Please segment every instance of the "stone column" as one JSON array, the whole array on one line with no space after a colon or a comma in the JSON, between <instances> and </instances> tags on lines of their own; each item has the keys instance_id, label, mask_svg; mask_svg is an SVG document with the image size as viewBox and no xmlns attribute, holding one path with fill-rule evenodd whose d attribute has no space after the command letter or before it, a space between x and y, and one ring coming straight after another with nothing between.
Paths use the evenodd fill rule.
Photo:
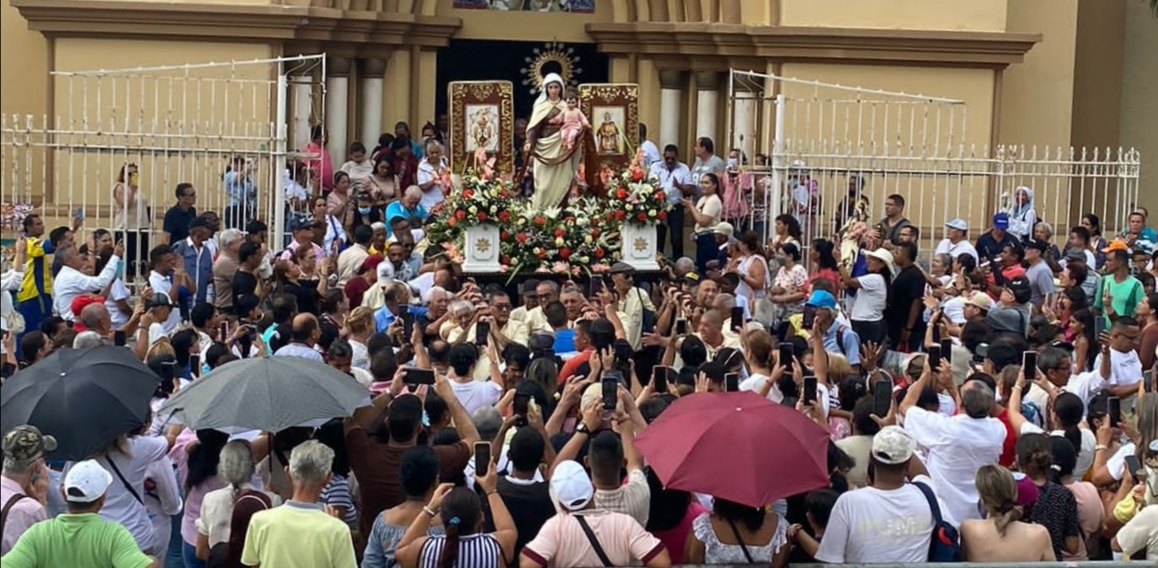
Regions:
<instances>
[{"instance_id":1,"label":"stone column","mask_svg":"<svg viewBox=\"0 0 1158 568\"><path fill-rule=\"evenodd\" d=\"M376 146L378 137L383 131L382 117L383 113L383 101L384 77L386 70L386 64L384 60L374 59L363 60L363 70L361 84L362 111L361 116L361 140L369 148Z\"/></svg>"},{"instance_id":2,"label":"stone column","mask_svg":"<svg viewBox=\"0 0 1158 568\"><path fill-rule=\"evenodd\" d=\"M719 98L720 74L714 72L696 73L697 92L696 115L696 126L695 137L709 137L717 144L715 149L718 155L726 151L721 146L722 140L718 137L717 126L717 118L719 114Z\"/></svg>"},{"instance_id":3,"label":"stone column","mask_svg":"<svg viewBox=\"0 0 1158 568\"><path fill-rule=\"evenodd\" d=\"M678 144L680 127L681 98L683 85L683 73L678 71L659 71L659 79L661 88L660 95L660 106L659 145L661 150L666 144ZM690 149L684 149L684 156L688 155Z\"/></svg>"},{"instance_id":4,"label":"stone column","mask_svg":"<svg viewBox=\"0 0 1158 568\"><path fill-rule=\"evenodd\" d=\"M730 143L732 148L740 148L751 164L756 153L760 152L759 143L755 138L757 134L758 104L757 95L746 85L741 81L737 81L734 85L732 108L732 131ZM717 148L717 152L722 155L726 153L727 149Z\"/></svg>"},{"instance_id":5,"label":"stone column","mask_svg":"<svg viewBox=\"0 0 1158 568\"><path fill-rule=\"evenodd\" d=\"M349 75L352 62L348 59L330 58L327 62L325 121L328 132L327 150L334 165L346 162L348 146L350 142L348 105L349 93Z\"/></svg>"}]
</instances>

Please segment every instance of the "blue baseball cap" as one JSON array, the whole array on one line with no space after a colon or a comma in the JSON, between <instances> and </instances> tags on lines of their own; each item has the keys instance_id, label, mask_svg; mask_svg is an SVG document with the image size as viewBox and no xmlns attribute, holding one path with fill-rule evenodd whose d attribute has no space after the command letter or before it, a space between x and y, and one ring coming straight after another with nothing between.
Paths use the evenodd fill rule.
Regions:
<instances>
[{"instance_id":1,"label":"blue baseball cap","mask_svg":"<svg viewBox=\"0 0 1158 568\"><path fill-rule=\"evenodd\" d=\"M993 220L993 224L994 228L1001 230L1006 230L1009 226L1009 215L1003 212L994 215Z\"/></svg>"},{"instance_id":2,"label":"blue baseball cap","mask_svg":"<svg viewBox=\"0 0 1158 568\"><path fill-rule=\"evenodd\" d=\"M822 290L816 290L811 294L806 303L807 306L829 309L835 309L837 304L836 299L830 292Z\"/></svg>"}]
</instances>

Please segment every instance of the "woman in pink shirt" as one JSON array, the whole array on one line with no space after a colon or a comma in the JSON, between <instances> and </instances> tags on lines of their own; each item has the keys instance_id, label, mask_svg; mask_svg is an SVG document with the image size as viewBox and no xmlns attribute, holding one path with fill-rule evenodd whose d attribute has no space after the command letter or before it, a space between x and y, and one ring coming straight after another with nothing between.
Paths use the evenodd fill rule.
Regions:
<instances>
[{"instance_id":1,"label":"woman in pink shirt","mask_svg":"<svg viewBox=\"0 0 1158 568\"><path fill-rule=\"evenodd\" d=\"M310 172L313 188L316 192L320 188L322 193L327 195L333 186L334 178L334 172L331 159L325 147L328 135L323 125L317 124L311 130L311 141L305 146L304 153L319 157L306 160L306 165Z\"/></svg>"}]
</instances>

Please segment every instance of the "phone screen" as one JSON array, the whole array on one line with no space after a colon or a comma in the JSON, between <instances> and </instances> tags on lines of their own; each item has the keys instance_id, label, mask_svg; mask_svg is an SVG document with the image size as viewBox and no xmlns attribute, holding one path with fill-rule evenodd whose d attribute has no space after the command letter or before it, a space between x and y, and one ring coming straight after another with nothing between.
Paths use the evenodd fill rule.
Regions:
<instances>
[{"instance_id":1,"label":"phone screen","mask_svg":"<svg viewBox=\"0 0 1158 568\"><path fill-rule=\"evenodd\" d=\"M806 330L811 330L815 323L816 311L815 306L805 306L802 319L802 327Z\"/></svg>"},{"instance_id":2,"label":"phone screen","mask_svg":"<svg viewBox=\"0 0 1158 568\"><path fill-rule=\"evenodd\" d=\"M591 277L590 286L590 297L593 298L597 297L603 290L604 286L604 281L602 275L595 275Z\"/></svg>"},{"instance_id":3,"label":"phone screen","mask_svg":"<svg viewBox=\"0 0 1158 568\"><path fill-rule=\"evenodd\" d=\"M1099 339L1101 334L1106 331L1106 319L1104 315L1099 315L1094 317L1094 336L1095 340Z\"/></svg>"},{"instance_id":4,"label":"phone screen","mask_svg":"<svg viewBox=\"0 0 1158 568\"><path fill-rule=\"evenodd\" d=\"M816 377L804 377L804 390L803 394L805 403L814 403L817 399L817 381Z\"/></svg>"},{"instance_id":5,"label":"phone screen","mask_svg":"<svg viewBox=\"0 0 1158 568\"><path fill-rule=\"evenodd\" d=\"M529 404L532 396L528 394L516 394L513 401L513 411L516 416L524 417L525 418L529 412Z\"/></svg>"},{"instance_id":6,"label":"phone screen","mask_svg":"<svg viewBox=\"0 0 1158 568\"><path fill-rule=\"evenodd\" d=\"M1131 454L1126 456L1124 462L1127 470L1130 474L1136 486L1139 482L1139 478L1138 473L1141 469L1139 461L1136 455Z\"/></svg>"},{"instance_id":7,"label":"phone screen","mask_svg":"<svg viewBox=\"0 0 1158 568\"><path fill-rule=\"evenodd\" d=\"M788 342L781 342L778 347L779 349L779 363L787 370L792 370L794 363L794 348L792 343Z\"/></svg>"},{"instance_id":8,"label":"phone screen","mask_svg":"<svg viewBox=\"0 0 1158 568\"><path fill-rule=\"evenodd\" d=\"M892 400L892 385L888 382L882 381L873 384L873 413L877 416L883 418L888 414Z\"/></svg>"},{"instance_id":9,"label":"phone screen","mask_svg":"<svg viewBox=\"0 0 1158 568\"><path fill-rule=\"evenodd\" d=\"M734 331L738 331L742 329L744 321L744 311L743 307L734 307L731 311L731 329Z\"/></svg>"},{"instance_id":10,"label":"phone screen","mask_svg":"<svg viewBox=\"0 0 1158 568\"><path fill-rule=\"evenodd\" d=\"M488 474L491 463L491 443L481 441L474 444L474 458L476 475L483 477Z\"/></svg>"},{"instance_id":11,"label":"phone screen","mask_svg":"<svg viewBox=\"0 0 1158 568\"><path fill-rule=\"evenodd\" d=\"M1023 353L1022 368L1023 376L1027 382L1031 383L1036 379L1037 359L1037 352L1033 351L1026 351Z\"/></svg>"},{"instance_id":12,"label":"phone screen","mask_svg":"<svg viewBox=\"0 0 1158 568\"><path fill-rule=\"evenodd\" d=\"M604 410L615 410L618 398L618 391L619 379L613 376L604 376L601 381L602 387L602 402Z\"/></svg>"},{"instance_id":13,"label":"phone screen","mask_svg":"<svg viewBox=\"0 0 1158 568\"><path fill-rule=\"evenodd\" d=\"M668 392L668 371L669 367L663 366L653 366L652 384L654 392L660 394Z\"/></svg>"},{"instance_id":14,"label":"phone screen","mask_svg":"<svg viewBox=\"0 0 1158 568\"><path fill-rule=\"evenodd\" d=\"M189 365L190 372L192 376L200 376L201 372L201 363L199 354L190 354Z\"/></svg>"},{"instance_id":15,"label":"phone screen","mask_svg":"<svg viewBox=\"0 0 1158 568\"><path fill-rule=\"evenodd\" d=\"M952 340L948 338L943 338L940 342L942 360L951 366L952 362L952 358L953 344Z\"/></svg>"},{"instance_id":16,"label":"phone screen","mask_svg":"<svg viewBox=\"0 0 1158 568\"><path fill-rule=\"evenodd\" d=\"M475 344L481 347L485 347L488 343L490 328L489 322L481 321L476 323L476 331Z\"/></svg>"},{"instance_id":17,"label":"phone screen","mask_svg":"<svg viewBox=\"0 0 1158 568\"><path fill-rule=\"evenodd\" d=\"M227 342L229 338L229 321L222 321L219 325L219 336L218 340L222 342Z\"/></svg>"},{"instance_id":18,"label":"phone screen","mask_svg":"<svg viewBox=\"0 0 1158 568\"><path fill-rule=\"evenodd\" d=\"M675 335L680 336L686 335L688 331L687 326L688 321L684 318L677 318L675 326Z\"/></svg>"},{"instance_id":19,"label":"phone screen","mask_svg":"<svg viewBox=\"0 0 1158 568\"><path fill-rule=\"evenodd\" d=\"M1111 428L1120 426L1121 418L1120 398L1116 397L1109 397L1107 401L1107 412L1109 419Z\"/></svg>"},{"instance_id":20,"label":"phone screen","mask_svg":"<svg viewBox=\"0 0 1158 568\"><path fill-rule=\"evenodd\" d=\"M433 385L435 382L434 370L428 369L408 368L405 372L404 383L412 385Z\"/></svg>"},{"instance_id":21,"label":"phone screen","mask_svg":"<svg viewBox=\"0 0 1158 568\"><path fill-rule=\"evenodd\" d=\"M126 332L123 330L116 330L114 333L114 344L117 346L126 346Z\"/></svg>"},{"instance_id":22,"label":"phone screen","mask_svg":"<svg viewBox=\"0 0 1158 568\"><path fill-rule=\"evenodd\" d=\"M942 358L941 345L929 345L927 348L928 358L928 362L930 370L935 373L941 364Z\"/></svg>"},{"instance_id":23,"label":"phone screen","mask_svg":"<svg viewBox=\"0 0 1158 568\"><path fill-rule=\"evenodd\" d=\"M401 305L399 308L399 312L398 316L401 320L403 325L403 333L405 337L405 341L409 341L413 333L413 327L414 319L411 314L408 305Z\"/></svg>"},{"instance_id":24,"label":"phone screen","mask_svg":"<svg viewBox=\"0 0 1158 568\"><path fill-rule=\"evenodd\" d=\"M739 392L739 373L726 373L724 382L725 386L725 392Z\"/></svg>"}]
</instances>

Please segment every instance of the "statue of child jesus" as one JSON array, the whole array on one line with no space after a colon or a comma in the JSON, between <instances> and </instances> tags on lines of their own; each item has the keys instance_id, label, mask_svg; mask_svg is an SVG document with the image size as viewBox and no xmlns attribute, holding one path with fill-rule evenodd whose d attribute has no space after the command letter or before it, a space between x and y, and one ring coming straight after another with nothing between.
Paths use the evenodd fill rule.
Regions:
<instances>
[{"instance_id":1,"label":"statue of child jesus","mask_svg":"<svg viewBox=\"0 0 1158 568\"><path fill-rule=\"evenodd\" d=\"M552 124L561 124L561 134L564 146L569 151L573 149L575 142L579 135L585 128L589 129L591 125L588 119L579 108L579 101L577 93L574 89L568 89L565 95L565 101L568 108L551 119Z\"/></svg>"}]
</instances>

